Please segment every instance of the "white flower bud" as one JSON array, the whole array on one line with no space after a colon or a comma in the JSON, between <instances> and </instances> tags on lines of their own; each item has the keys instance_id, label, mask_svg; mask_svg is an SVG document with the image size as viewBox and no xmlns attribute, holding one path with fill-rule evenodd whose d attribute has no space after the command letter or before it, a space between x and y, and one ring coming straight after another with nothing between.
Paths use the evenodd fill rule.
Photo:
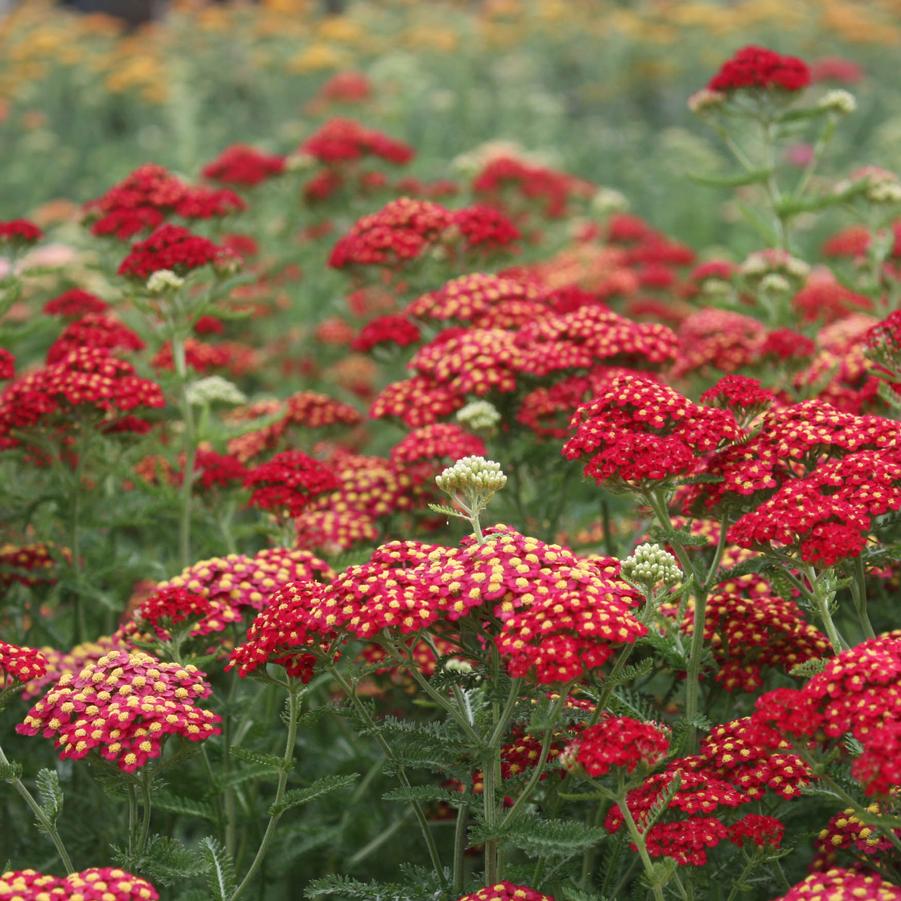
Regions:
<instances>
[{"instance_id":1,"label":"white flower bud","mask_svg":"<svg viewBox=\"0 0 901 901\"><path fill-rule=\"evenodd\" d=\"M647 543L637 547L633 553L621 563L621 574L628 582L650 589L661 583L665 585L676 585L682 581L682 573L675 558L658 544Z\"/></svg>"},{"instance_id":2,"label":"white flower bud","mask_svg":"<svg viewBox=\"0 0 901 901\"><path fill-rule=\"evenodd\" d=\"M161 269L151 274L147 281L146 286L148 291L153 294L161 294L174 293L180 289L184 284L184 279L179 276L173 271L166 269Z\"/></svg>"},{"instance_id":3,"label":"white flower bud","mask_svg":"<svg viewBox=\"0 0 901 901\"><path fill-rule=\"evenodd\" d=\"M234 384L219 376L211 376L193 382L187 386L186 393L188 401L191 405L199 406L220 403L230 405L238 405L246 402L246 397Z\"/></svg>"},{"instance_id":4,"label":"white flower bud","mask_svg":"<svg viewBox=\"0 0 901 901\"><path fill-rule=\"evenodd\" d=\"M468 497L475 496L487 501L490 497L505 486L507 478L501 470L499 463L477 456L470 456L458 460L435 478L436 484L441 490L450 495L460 494Z\"/></svg>"},{"instance_id":5,"label":"white flower bud","mask_svg":"<svg viewBox=\"0 0 901 901\"><path fill-rule=\"evenodd\" d=\"M851 93L845 90L835 89L827 92L820 100L818 104L819 108L829 110L843 115L847 115L853 113L857 107L856 99Z\"/></svg>"},{"instance_id":6,"label":"white flower bud","mask_svg":"<svg viewBox=\"0 0 901 901\"><path fill-rule=\"evenodd\" d=\"M467 404L457 412L456 418L459 423L475 433L494 434L497 426L501 419L501 415L494 405L484 400L478 400Z\"/></svg>"}]
</instances>

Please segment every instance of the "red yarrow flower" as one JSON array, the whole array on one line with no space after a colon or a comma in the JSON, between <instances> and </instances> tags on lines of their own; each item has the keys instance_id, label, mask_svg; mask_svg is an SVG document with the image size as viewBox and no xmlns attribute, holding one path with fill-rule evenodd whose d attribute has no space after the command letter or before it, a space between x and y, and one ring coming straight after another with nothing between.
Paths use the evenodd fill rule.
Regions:
<instances>
[{"instance_id":1,"label":"red yarrow flower","mask_svg":"<svg viewBox=\"0 0 901 901\"><path fill-rule=\"evenodd\" d=\"M64 901L71 898L80 901L158 901L159 893L151 883L122 869L109 867L87 869L61 877L43 874L32 869L3 872L0 876L0 901Z\"/></svg>"},{"instance_id":2,"label":"red yarrow flower","mask_svg":"<svg viewBox=\"0 0 901 901\"><path fill-rule=\"evenodd\" d=\"M119 266L118 273L140 279L145 279L158 270L166 269L181 273L185 273L208 264L214 263L222 257L222 248L205 238L194 234L184 227L168 224L159 226L146 240L133 244L130 252Z\"/></svg>"},{"instance_id":3,"label":"red yarrow flower","mask_svg":"<svg viewBox=\"0 0 901 901\"><path fill-rule=\"evenodd\" d=\"M95 295L81 289L75 288L64 292L46 302L43 307L44 313L69 319L77 319L89 314L102 314L110 307L107 303Z\"/></svg>"},{"instance_id":4,"label":"red yarrow flower","mask_svg":"<svg viewBox=\"0 0 901 901\"><path fill-rule=\"evenodd\" d=\"M606 716L603 721L584 730L571 747L574 759L591 778L602 778L614 767L623 768L631 774L638 766L648 769L654 768L669 752L669 741L667 733L656 724L643 722L627 717Z\"/></svg>"},{"instance_id":5,"label":"red yarrow flower","mask_svg":"<svg viewBox=\"0 0 901 901\"><path fill-rule=\"evenodd\" d=\"M299 515L316 495L335 490L341 485L330 468L300 451L282 451L269 461L249 470L245 478L245 485L253 490L249 505L272 511L282 512L293 517Z\"/></svg>"},{"instance_id":6,"label":"red yarrow flower","mask_svg":"<svg viewBox=\"0 0 901 901\"><path fill-rule=\"evenodd\" d=\"M164 662L142 652L115 651L88 665L76 676L65 673L43 699L33 706L17 730L20 734L53 738L62 759L81 759L94 750L126 772L133 772L161 755L163 740L170 735L178 735L190 741L201 741L219 733L220 716L196 706L196 702L209 696L211 689L204 676L195 666Z\"/></svg>"},{"instance_id":7,"label":"red yarrow flower","mask_svg":"<svg viewBox=\"0 0 901 901\"><path fill-rule=\"evenodd\" d=\"M205 178L222 183L244 186L253 186L283 172L285 167L285 158L277 155L269 155L246 145L234 145L225 149L218 157L203 168L202 173Z\"/></svg>"},{"instance_id":8,"label":"red yarrow flower","mask_svg":"<svg viewBox=\"0 0 901 901\"><path fill-rule=\"evenodd\" d=\"M554 901L553 897L526 886L504 881L490 885L460 897L457 901Z\"/></svg>"},{"instance_id":9,"label":"red yarrow flower","mask_svg":"<svg viewBox=\"0 0 901 901\"><path fill-rule=\"evenodd\" d=\"M32 680L41 678L45 675L47 668L47 660L40 651L27 647L23 647L0 641L0 692L11 687L13 683L27 683Z\"/></svg>"},{"instance_id":10,"label":"red yarrow flower","mask_svg":"<svg viewBox=\"0 0 901 901\"><path fill-rule=\"evenodd\" d=\"M710 90L726 93L741 89L779 89L792 92L800 91L811 83L811 74L808 65L796 57L784 56L765 48L749 45L736 52L733 57L726 62L708 84Z\"/></svg>"},{"instance_id":11,"label":"red yarrow flower","mask_svg":"<svg viewBox=\"0 0 901 901\"><path fill-rule=\"evenodd\" d=\"M35 243L43 237L43 233L40 228L30 221L23 219L13 219L15 220L0 221L0 245L7 244L14 246L27 246Z\"/></svg>"},{"instance_id":12,"label":"red yarrow flower","mask_svg":"<svg viewBox=\"0 0 901 901\"><path fill-rule=\"evenodd\" d=\"M877 874L859 870L853 870L835 867L825 872L812 874L804 879L774 901L816 901L820 899L831 901L901 901L901 887L886 881Z\"/></svg>"}]
</instances>

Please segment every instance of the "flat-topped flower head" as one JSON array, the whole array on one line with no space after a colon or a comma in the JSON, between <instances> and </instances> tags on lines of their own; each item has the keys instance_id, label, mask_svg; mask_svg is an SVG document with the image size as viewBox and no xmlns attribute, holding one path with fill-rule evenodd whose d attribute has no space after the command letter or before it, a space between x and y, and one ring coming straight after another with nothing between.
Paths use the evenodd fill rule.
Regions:
<instances>
[{"instance_id":1,"label":"flat-topped flower head","mask_svg":"<svg viewBox=\"0 0 901 901\"><path fill-rule=\"evenodd\" d=\"M784 56L774 51L759 46L749 45L739 50L728 61L723 64L719 71L709 82L708 89L716 92L729 93L738 90L779 90L789 92L797 92L808 86L811 81L810 69L801 59L791 56Z\"/></svg>"},{"instance_id":2,"label":"flat-topped flower head","mask_svg":"<svg viewBox=\"0 0 901 901\"><path fill-rule=\"evenodd\" d=\"M307 508L315 496L337 489L340 483L330 468L300 451L284 451L275 455L272 459L249 470L245 478L245 485L253 490L249 505L295 517Z\"/></svg>"},{"instance_id":3,"label":"flat-topped flower head","mask_svg":"<svg viewBox=\"0 0 901 901\"><path fill-rule=\"evenodd\" d=\"M535 889L505 881L496 883L460 897L457 901L554 901L553 897L542 893Z\"/></svg>"},{"instance_id":4,"label":"flat-topped flower head","mask_svg":"<svg viewBox=\"0 0 901 901\"><path fill-rule=\"evenodd\" d=\"M164 738L176 734L190 741L201 741L219 733L219 716L196 705L212 693L203 673L194 666L163 662L144 652L111 651L95 662L89 663L76 676L65 672L42 700L33 706L17 730L20 734L53 738L62 759L81 759L94 750L126 772L134 772L162 754Z\"/></svg>"},{"instance_id":5,"label":"flat-topped flower head","mask_svg":"<svg viewBox=\"0 0 901 901\"><path fill-rule=\"evenodd\" d=\"M119 266L118 273L145 281L154 273L160 270L169 270L180 276L190 271L218 261L223 258L223 249L206 238L194 234L185 227L168 224L159 226L147 239L133 245L130 252Z\"/></svg>"},{"instance_id":6,"label":"flat-topped flower head","mask_svg":"<svg viewBox=\"0 0 901 901\"><path fill-rule=\"evenodd\" d=\"M870 872L836 867L821 873L812 874L790 888L788 892L774 901L901 901L901 887L885 880L880 875Z\"/></svg>"},{"instance_id":7,"label":"flat-topped flower head","mask_svg":"<svg viewBox=\"0 0 901 901\"><path fill-rule=\"evenodd\" d=\"M0 221L0 247L9 246L16 248L30 246L40 240L43 236L42 230L32 222L24 219L15 219L13 220Z\"/></svg>"},{"instance_id":8,"label":"flat-topped flower head","mask_svg":"<svg viewBox=\"0 0 901 901\"><path fill-rule=\"evenodd\" d=\"M220 376L215 375L200 379L189 384L186 389L186 393L189 403L199 406L216 404L217 403L234 406L246 403L247 398L239 388L233 383Z\"/></svg>"},{"instance_id":9,"label":"flat-topped flower head","mask_svg":"<svg viewBox=\"0 0 901 901\"><path fill-rule=\"evenodd\" d=\"M276 591L248 629L246 640L232 652L226 669L237 667L240 677L244 678L270 662L283 666L289 675L307 682L312 678L316 659L310 651L313 641L307 630L309 611L322 600L325 588L322 584L310 581L291 583Z\"/></svg>"},{"instance_id":10,"label":"flat-topped flower head","mask_svg":"<svg viewBox=\"0 0 901 901\"><path fill-rule=\"evenodd\" d=\"M627 373L614 378L595 399L577 409L572 420L573 435L563 447L563 454L567 459L588 458L583 471L599 484L613 481L633 486L665 481L692 474L699 466L701 456L741 437L741 432L732 414L726 410L703 407L695 404L672 389L649 378Z\"/></svg>"},{"instance_id":11,"label":"flat-topped flower head","mask_svg":"<svg viewBox=\"0 0 901 901\"><path fill-rule=\"evenodd\" d=\"M35 649L23 647L0 641L0 693L15 683L24 684L43 677L47 670L47 660L41 652Z\"/></svg>"},{"instance_id":12,"label":"flat-topped flower head","mask_svg":"<svg viewBox=\"0 0 901 901\"><path fill-rule=\"evenodd\" d=\"M602 778L614 767L622 768L631 774L639 765L646 771L654 768L669 752L669 734L656 724L643 722L627 717L606 716L602 721L585 729L574 742L570 758L580 766L590 778Z\"/></svg>"},{"instance_id":13,"label":"flat-topped flower head","mask_svg":"<svg viewBox=\"0 0 901 901\"><path fill-rule=\"evenodd\" d=\"M199 635L222 632L232 623L240 622L248 609L260 611L276 591L290 583L307 580L329 580L334 573L326 563L308 551L299 549L269 548L252 555L235 554L200 561L182 571L179 575L157 585L158 590L175 587L209 598L210 612L197 623L192 634Z\"/></svg>"},{"instance_id":14,"label":"flat-topped flower head","mask_svg":"<svg viewBox=\"0 0 901 901\"><path fill-rule=\"evenodd\" d=\"M32 869L0 872L0 901L68 901L142 901L158 901L160 896L155 887L148 881L119 868L109 867L94 867L61 877L41 873Z\"/></svg>"}]
</instances>

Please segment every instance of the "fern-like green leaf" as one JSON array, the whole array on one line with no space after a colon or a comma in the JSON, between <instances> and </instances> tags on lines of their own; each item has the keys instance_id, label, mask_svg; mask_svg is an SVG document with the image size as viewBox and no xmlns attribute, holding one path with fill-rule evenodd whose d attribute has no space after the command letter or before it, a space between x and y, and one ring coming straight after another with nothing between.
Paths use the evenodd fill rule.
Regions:
<instances>
[{"instance_id":1,"label":"fern-like green leaf","mask_svg":"<svg viewBox=\"0 0 901 901\"><path fill-rule=\"evenodd\" d=\"M365 882L338 875L330 875L313 881L306 887L304 895L307 899L333 897L340 901L352 901L356 899L363 901L374 901L374 899L391 899L391 901L421 901L411 897L401 885L389 883L381 883L374 881Z\"/></svg>"},{"instance_id":2,"label":"fern-like green leaf","mask_svg":"<svg viewBox=\"0 0 901 901\"><path fill-rule=\"evenodd\" d=\"M409 802L413 801L426 802L434 802L459 803L462 797L460 793L441 788L437 786L426 785L404 786L387 791L382 796L382 800Z\"/></svg>"},{"instance_id":3,"label":"fern-like green leaf","mask_svg":"<svg viewBox=\"0 0 901 901\"><path fill-rule=\"evenodd\" d=\"M292 808L307 803L332 792L350 786L360 777L358 773L347 775L334 775L320 778L307 787L294 789L286 793L282 801L271 805L269 811L270 816L279 815Z\"/></svg>"},{"instance_id":4,"label":"fern-like green leaf","mask_svg":"<svg viewBox=\"0 0 901 901\"><path fill-rule=\"evenodd\" d=\"M40 807L51 824L55 823L63 808L64 798L57 771L44 768L37 773L35 780Z\"/></svg>"},{"instance_id":5,"label":"fern-like green leaf","mask_svg":"<svg viewBox=\"0 0 901 901\"><path fill-rule=\"evenodd\" d=\"M198 801L174 795L167 792L156 793L153 799L153 804L155 808L172 813L203 819L213 822L217 822L217 816L212 804L205 801Z\"/></svg>"},{"instance_id":6,"label":"fern-like green leaf","mask_svg":"<svg viewBox=\"0 0 901 901\"><path fill-rule=\"evenodd\" d=\"M200 852L207 865L207 884L212 896L219 901L229 901L235 890L237 883L233 862L219 841L213 837L207 836L199 842Z\"/></svg>"},{"instance_id":7,"label":"fern-like green leaf","mask_svg":"<svg viewBox=\"0 0 901 901\"><path fill-rule=\"evenodd\" d=\"M480 825L470 830L470 844L481 844L488 839L495 838L521 850L529 856L570 857L603 840L607 834L601 828L588 826L579 820L547 819L531 814L519 817L513 822L494 832L490 832Z\"/></svg>"}]
</instances>

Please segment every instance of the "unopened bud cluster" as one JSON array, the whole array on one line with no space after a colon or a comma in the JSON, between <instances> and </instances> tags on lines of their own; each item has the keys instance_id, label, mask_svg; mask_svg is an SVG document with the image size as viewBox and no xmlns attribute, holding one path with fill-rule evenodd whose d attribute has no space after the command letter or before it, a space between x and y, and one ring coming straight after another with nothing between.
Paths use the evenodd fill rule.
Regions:
<instances>
[{"instance_id":1,"label":"unopened bud cluster","mask_svg":"<svg viewBox=\"0 0 901 901\"><path fill-rule=\"evenodd\" d=\"M467 404L457 412L456 418L459 423L475 433L492 434L500 421L502 415L490 401L478 400Z\"/></svg>"},{"instance_id":2,"label":"unopened bud cluster","mask_svg":"<svg viewBox=\"0 0 901 901\"><path fill-rule=\"evenodd\" d=\"M856 110L857 106L856 100L852 94L845 90L838 89L829 91L818 101L818 108L845 115L852 113Z\"/></svg>"},{"instance_id":3,"label":"unopened bud cluster","mask_svg":"<svg viewBox=\"0 0 901 901\"><path fill-rule=\"evenodd\" d=\"M676 585L682 581L682 573L675 558L658 544L647 543L637 547L631 556L621 562L621 576L633 584L652 588L661 583L665 585Z\"/></svg>"},{"instance_id":4,"label":"unopened bud cluster","mask_svg":"<svg viewBox=\"0 0 901 901\"><path fill-rule=\"evenodd\" d=\"M188 402L193 405L199 406L217 403L232 405L238 405L246 402L246 397L234 384L219 376L210 376L191 383L186 390Z\"/></svg>"},{"instance_id":5,"label":"unopened bud cluster","mask_svg":"<svg viewBox=\"0 0 901 901\"><path fill-rule=\"evenodd\" d=\"M441 490L450 495L476 495L486 500L505 486L507 478L501 470L499 463L477 456L469 456L456 461L452 466L447 468L436 477L436 484Z\"/></svg>"},{"instance_id":6,"label":"unopened bud cluster","mask_svg":"<svg viewBox=\"0 0 901 901\"><path fill-rule=\"evenodd\" d=\"M162 294L175 293L184 285L184 279L171 270L167 269L161 269L152 273L148 279L146 285L147 289L150 293L158 295Z\"/></svg>"}]
</instances>

